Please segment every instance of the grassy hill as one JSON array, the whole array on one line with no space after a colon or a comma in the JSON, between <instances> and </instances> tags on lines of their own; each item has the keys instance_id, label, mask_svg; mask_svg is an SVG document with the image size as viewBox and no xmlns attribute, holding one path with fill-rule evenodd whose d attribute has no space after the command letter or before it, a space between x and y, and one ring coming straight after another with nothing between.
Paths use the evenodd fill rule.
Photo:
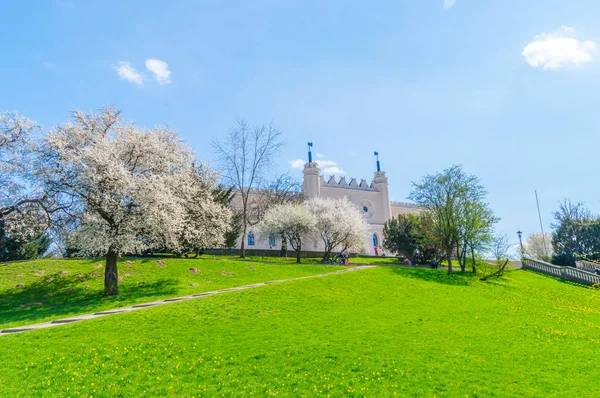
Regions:
<instances>
[{"instance_id":1,"label":"grassy hill","mask_svg":"<svg viewBox=\"0 0 600 398\"><path fill-rule=\"evenodd\" d=\"M345 274L273 285L92 320L56 328L1 337L0 396L213 396L477 396L599 396L597 359L600 353L600 292L571 285L526 271L512 271L500 281L482 282L471 275L445 275L445 270L381 267Z\"/></svg>"},{"instance_id":2,"label":"grassy hill","mask_svg":"<svg viewBox=\"0 0 600 398\"><path fill-rule=\"evenodd\" d=\"M131 305L163 298L174 297L277 279L282 279L333 271L341 267L323 266L295 266L295 259L278 259L276 264L272 258L253 258L242 260L236 258L207 256L195 259L161 258L166 267L157 266L157 258L139 259L122 258L119 263L120 295L116 297L103 297L103 259L93 260L40 260L7 264L0 264L0 329L47 321L75 315Z\"/></svg>"}]
</instances>

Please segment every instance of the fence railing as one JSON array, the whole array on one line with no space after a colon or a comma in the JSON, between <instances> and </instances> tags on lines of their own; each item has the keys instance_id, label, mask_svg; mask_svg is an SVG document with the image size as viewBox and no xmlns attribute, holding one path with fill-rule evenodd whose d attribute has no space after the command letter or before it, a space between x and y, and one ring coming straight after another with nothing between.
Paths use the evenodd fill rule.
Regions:
<instances>
[{"instance_id":1,"label":"fence railing","mask_svg":"<svg viewBox=\"0 0 600 398\"><path fill-rule=\"evenodd\" d=\"M561 279L575 282L587 285L592 285L596 283L600 283L600 276L581 268L577 268L566 266L559 266L538 260L530 259L522 259L522 269L528 269L556 277Z\"/></svg>"},{"instance_id":2,"label":"fence railing","mask_svg":"<svg viewBox=\"0 0 600 398\"><path fill-rule=\"evenodd\" d=\"M594 273L595 269L600 266L600 264L584 260L577 260L579 261L575 261L576 267L579 269L581 269Z\"/></svg>"}]
</instances>

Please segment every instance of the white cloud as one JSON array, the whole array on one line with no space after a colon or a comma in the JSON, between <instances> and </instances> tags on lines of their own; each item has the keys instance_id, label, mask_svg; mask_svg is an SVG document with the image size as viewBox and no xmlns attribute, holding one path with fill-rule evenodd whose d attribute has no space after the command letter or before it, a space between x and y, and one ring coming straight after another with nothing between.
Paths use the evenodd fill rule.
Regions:
<instances>
[{"instance_id":1,"label":"white cloud","mask_svg":"<svg viewBox=\"0 0 600 398\"><path fill-rule=\"evenodd\" d=\"M320 159L316 161L319 167L324 174L331 174L342 175L346 172L338 166L337 162L330 160ZM304 164L308 161L301 159L296 159L289 162L290 166L295 169L304 169ZM325 157L322 154L321 157ZM319 157L319 155L316 156Z\"/></svg>"},{"instance_id":2,"label":"white cloud","mask_svg":"<svg viewBox=\"0 0 600 398\"><path fill-rule=\"evenodd\" d=\"M138 73L136 69L132 67L130 62L120 61L118 66L113 66L113 69L116 70L120 78L136 84L140 86L143 85L143 79L142 75Z\"/></svg>"},{"instance_id":3,"label":"white cloud","mask_svg":"<svg viewBox=\"0 0 600 398\"><path fill-rule=\"evenodd\" d=\"M456 0L444 0L443 3L443 5L445 9L449 9L453 7L456 3Z\"/></svg>"},{"instance_id":4,"label":"white cloud","mask_svg":"<svg viewBox=\"0 0 600 398\"><path fill-rule=\"evenodd\" d=\"M324 159L325 157L325 155L318 153L316 155L317 160L318 159Z\"/></svg>"},{"instance_id":5,"label":"white cloud","mask_svg":"<svg viewBox=\"0 0 600 398\"><path fill-rule=\"evenodd\" d=\"M303 169L304 165L306 162L305 160L301 159L296 159L289 162L290 166L295 169Z\"/></svg>"},{"instance_id":6,"label":"white cloud","mask_svg":"<svg viewBox=\"0 0 600 398\"><path fill-rule=\"evenodd\" d=\"M319 166L319 167L324 168L322 167L337 166L337 163L334 161L322 159L316 161Z\"/></svg>"},{"instance_id":7,"label":"white cloud","mask_svg":"<svg viewBox=\"0 0 600 398\"><path fill-rule=\"evenodd\" d=\"M534 40L523 49L522 53L529 65L535 68L540 67L544 69L556 69L571 66L578 66L592 61L592 55L596 50L596 45L592 40L580 41L575 36L575 31L572 27L563 27L552 33L543 33L535 37Z\"/></svg>"},{"instance_id":8,"label":"white cloud","mask_svg":"<svg viewBox=\"0 0 600 398\"><path fill-rule=\"evenodd\" d=\"M322 170L324 174L338 175L342 175L345 174L345 171L337 166L331 166L333 167L329 167L322 169Z\"/></svg>"},{"instance_id":9,"label":"white cloud","mask_svg":"<svg viewBox=\"0 0 600 398\"><path fill-rule=\"evenodd\" d=\"M155 58L148 58L145 63L146 68L153 74L155 79L157 83L162 85L171 83L170 77L171 73L169 69L169 65L165 62L159 59Z\"/></svg>"},{"instance_id":10,"label":"white cloud","mask_svg":"<svg viewBox=\"0 0 600 398\"><path fill-rule=\"evenodd\" d=\"M56 67L56 65L52 63L45 61L43 61L42 64L43 67L47 69L52 69Z\"/></svg>"}]
</instances>

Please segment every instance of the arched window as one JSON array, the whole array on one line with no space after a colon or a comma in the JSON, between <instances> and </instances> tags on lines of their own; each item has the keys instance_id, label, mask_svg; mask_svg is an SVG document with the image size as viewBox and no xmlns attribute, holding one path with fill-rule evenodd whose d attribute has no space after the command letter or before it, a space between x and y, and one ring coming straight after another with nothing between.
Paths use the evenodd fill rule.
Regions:
<instances>
[{"instance_id":1,"label":"arched window","mask_svg":"<svg viewBox=\"0 0 600 398\"><path fill-rule=\"evenodd\" d=\"M248 233L248 246L254 246L255 242L255 237L253 232L251 231L249 232Z\"/></svg>"},{"instance_id":2,"label":"arched window","mask_svg":"<svg viewBox=\"0 0 600 398\"><path fill-rule=\"evenodd\" d=\"M376 247L378 246L378 238L377 234L374 233L372 236L373 242L373 246Z\"/></svg>"},{"instance_id":3,"label":"arched window","mask_svg":"<svg viewBox=\"0 0 600 398\"><path fill-rule=\"evenodd\" d=\"M275 239L274 235L271 234L269 237L269 245L271 246L275 246Z\"/></svg>"}]
</instances>

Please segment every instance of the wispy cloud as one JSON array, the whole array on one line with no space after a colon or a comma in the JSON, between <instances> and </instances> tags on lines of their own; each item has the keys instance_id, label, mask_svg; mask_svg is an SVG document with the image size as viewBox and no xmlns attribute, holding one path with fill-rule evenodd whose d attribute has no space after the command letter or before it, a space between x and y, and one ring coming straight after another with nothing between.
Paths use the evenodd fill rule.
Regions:
<instances>
[{"instance_id":1,"label":"wispy cloud","mask_svg":"<svg viewBox=\"0 0 600 398\"><path fill-rule=\"evenodd\" d=\"M455 6L456 2L456 0L443 0L443 6L445 9L449 9Z\"/></svg>"},{"instance_id":2,"label":"wispy cloud","mask_svg":"<svg viewBox=\"0 0 600 398\"><path fill-rule=\"evenodd\" d=\"M326 174L344 175L346 173L343 169L338 166L337 162L331 160L323 159L325 156L321 154L316 155L317 158L322 157L316 160L316 162L323 173ZM303 159L296 159L289 162L290 166L295 169L303 169L304 165L307 161Z\"/></svg>"},{"instance_id":3,"label":"wispy cloud","mask_svg":"<svg viewBox=\"0 0 600 398\"><path fill-rule=\"evenodd\" d=\"M522 54L530 66L547 70L563 68L569 66L578 66L592 61L592 55L596 50L596 45L592 40L581 41L577 39L575 29L563 26L555 32L538 34L532 42L523 49Z\"/></svg>"},{"instance_id":4,"label":"wispy cloud","mask_svg":"<svg viewBox=\"0 0 600 398\"><path fill-rule=\"evenodd\" d=\"M135 68L131 66L131 63L126 61L121 61L115 66L112 67L116 71L120 78L136 84L139 86L143 85L143 78L141 74L137 72Z\"/></svg>"},{"instance_id":5,"label":"wispy cloud","mask_svg":"<svg viewBox=\"0 0 600 398\"><path fill-rule=\"evenodd\" d=\"M168 63L156 58L148 58L145 63L146 68L152 73L154 78L157 83L163 85L172 83L170 79L171 74Z\"/></svg>"},{"instance_id":6,"label":"wispy cloud","mask_svg":"<svg viewBox=\"0 0 600 398\"><path fill-rule=\"evenodd\" d=\"M48 69L52 69L56 67L56 65L50 62L44 61L41 63L44 68Z\"/></svg>"}]
</instances>

